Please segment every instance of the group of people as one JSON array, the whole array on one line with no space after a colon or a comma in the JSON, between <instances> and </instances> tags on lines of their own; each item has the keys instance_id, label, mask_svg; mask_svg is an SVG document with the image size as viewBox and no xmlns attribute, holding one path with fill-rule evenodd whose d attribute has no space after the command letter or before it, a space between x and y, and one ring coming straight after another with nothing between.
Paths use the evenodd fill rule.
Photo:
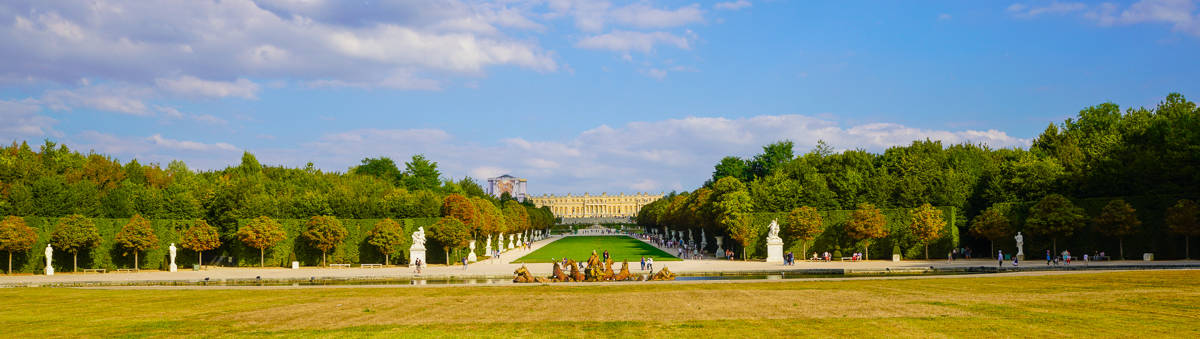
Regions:
<instances>
[{"instance_id":1,"label":"group of people","mask_svg":"<svg viewBox=\"0 0 1200 339\"><path fill-rule=\"evenodd\" d=\"M822 254L820 254L817 252L813 252L813 256L808 260L813 261L831 261L831 254L827 251Z\"/></svg>"},{"instance_id":2,"label":"group of people","mask_svg":"<svg viewBox=\"0 0 1200 339\"><path fill-rule=\"evenodd\" d=\"M641 270L644 271L648 269L653 272L653 258L651 257L649 258L644 256L642 257L641 258Z\"/></svg>"},{"instance_id":3,"label":"group of people","mask_svg":"<svg viewBox=\"0 0 1200 339\"><path fill-rule=\"evenodd\" d=\"M784 254L784 264L787 265L793 265L795 264L795 260L794 253L790 251Z\"/></svg>"}]
</instances>

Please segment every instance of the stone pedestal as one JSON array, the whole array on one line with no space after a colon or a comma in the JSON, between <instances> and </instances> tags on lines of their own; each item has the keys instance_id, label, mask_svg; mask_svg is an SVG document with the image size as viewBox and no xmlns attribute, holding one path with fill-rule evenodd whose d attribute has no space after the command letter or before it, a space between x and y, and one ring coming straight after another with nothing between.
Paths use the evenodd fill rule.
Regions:
<instances>
[{"instance_id":1,"label":"stone pedestal","mask_svg":"<svg viewBox=\"0 0 1200 339\"><path fill-rule=\"evenodd\" d=\"M721 247L722 245L723 236L717 236L715 237L714 237L716 242L717 248L715 251L715 254L716 258L720 259L725 258L725 250Z\"/></svg>"},{"instance_id":2,"label":"stone pedestal","mask_svg":"<svg viewBox=\"0 0 1200 339\"><path fill-rule=\"evenodd\" d=\"M176 264L172 263L171 265L170 263L169 270L171 272L177 272L178 268Z\"/></svg>"},{"instance_id":3,"label":"stone pedestal","mask_svg":"<svg viewBox=\"0 0 1200 339\"><path fill-rule=\"evenodd\" d=\"M893 254L892 257L892 261L895 262L900 262L901 260L901 255L899 254Z\"/></svg>"},{"instance_id":4,"label":"stone pedestal","mask_svg":"<svg viewBox=\"0 0 1200 339\"><path fill-rule=\"evenodd\" d=\"M300 268L300 264L299 261L292 261L291 264L291 268L294 269L298 269Z\"/></svg>"},{"instance_id":5,"label":"stone pedestal","mask_svg":"<svg viewBox=\"0 0 1200 339\"><path fill-rule=\"evenodd\" d=\"M515 248L514 243L514 241L515 235L510 235L509 238L507 246L507 250L511 250Z\"/></svg>"},{"instance_id":6,"label":"stone pedestal","mask_svg":"<svg viewBox=\"0 0 1200 339\"><path fill-rule=\"evenodd\" d=\"M767 243L767 256L766 263L777 263L781 264L784 262L783 255L783 241L778 239L769 239Z\"/></svg>"},{"instance_id":7,"label":"stone pedestal","mask_svg":"<svg viewBox=\"0 0 1200 339\"><path fill-rule=\"evenodd\" d=\"M54 271L53 267L49 266L47 266L44 271L45 275L50 276L54 275Z\"/></svg>"},{"instance_id":8,"label":"stone pedestal","mask_svg":"<svg viewBox=\"0 0 1200 339\"><path fill-rule=\"evenodd\" d=\"M471 240L469 244L469 249L468 262L476 262L477 260L477 256L475 252L476 247L475 246L476 242L475 240Z\"/></svg>"},{"instance_id":9,"label":"stone pedestal","mask_svg":"<svg viewBox=\"0 0 1200 339\"><path fill-rule=\"evenodd\" d=\"M1143 261L1153 261L1154 259L1154 254L1152 253L1144 253L1143 256Z\"/></svg>"},{"instance_id":10,"label":"stone pedestal","mask_svg":"<svg viewBox=\"0 0 1200 339\"><path fill-rule=\"evenodd\" d=\"M410 246L409 261L409 266L413 268L418 258L423 265L428 265L426 258L426 250L424 246Z\"/></svg>"}]
</instances>

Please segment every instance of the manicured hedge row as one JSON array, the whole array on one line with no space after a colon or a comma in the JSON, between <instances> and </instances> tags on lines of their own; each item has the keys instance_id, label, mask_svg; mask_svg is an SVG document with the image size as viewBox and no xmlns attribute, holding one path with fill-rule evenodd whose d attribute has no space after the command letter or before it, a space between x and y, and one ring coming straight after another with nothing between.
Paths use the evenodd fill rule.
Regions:
<instances>
[{"instance_id":1,"label":"manicured hedge row","mask_svg":"<svg viewBox=\"0 0 1200 339\"><path fill-rule=\"evenodd\" d=\"M175 242L177 249L176 262L181 269L190 267L198 261L197 253L179 246L181 233L193 224L193 220L151 220L151 225L159 239L159 246L141 254L140 269L166 269L169 264L168 246ZM127 255L114 244L115 235L130 219L92 218L102 241L97 248L79 252L79 268L101 268L111 270L133 267L133 255ZM287 237L273 248L266 251L266 266L287 266L293 256L304 265L316 265L320 263L321 253L299 237L307 219L283 219L278 221L282 224ZM383 256L366 242L366 235L380 219L350 219L341 221L349 233L342 246L335 248L329 259L331 263L383 263ZM59 218L25 217L25 221L38 234L38 240L29 252L13 254L13 272L40 273L44 271L44 251L54 227ZM227 266L259 266L259 254L257 249L247 247L238 241L234 233L221 235L223 245L219 248L204 253L205 264ZM52 264L57 272L69 272L72 267L72 254L56 248ZM409 235L420 226L429 227L439 218L398 219ZM432 240L427 243L427 259L435 263L443 262L444 255L439 244ZM392 263L407 263L407 248L403 248L402 253L392 257ZM238 224L243 225L250 220L240 220Z\"/></svg>"}]
</instances>

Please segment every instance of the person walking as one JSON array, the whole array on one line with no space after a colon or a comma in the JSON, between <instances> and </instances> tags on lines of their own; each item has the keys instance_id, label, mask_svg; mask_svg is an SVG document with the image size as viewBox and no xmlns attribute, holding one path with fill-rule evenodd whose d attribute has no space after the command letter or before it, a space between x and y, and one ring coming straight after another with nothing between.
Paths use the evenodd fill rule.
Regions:
<instances>
[{"instance_id":1,"label":"person walking","mask_svg":"<svg viewBox=\"0 0 1200 339\"><path fill-rule=\"evenodd\" d=\"M649 258L647 258L647 264L646 266L649 271L653 272L653 258L651 257Z\"/></svg>"},{"instance_id":2,"label":"person walking","mask_svg":"<svg viewBox=\"0 0 1200 339\"><path fill-rule=\"evenodd\" d=\"M1048 266L1052 264L1053 258L1050 250L1048 248L1045 252L1046 264Z\"/></svg>"},{"instance_id":3,"label":"person walking","mask_svg":"<svg viewBox=\"0 0 1200 339\"><path fill-rule=\"evenodd\" d=\"M643 272L646 268L646 258L647 257L643 256L641 258L641 269Z\"/></svg>"},{"instance_id":4,"label":"person walking","mask_svg":"<svg viewBox=\"0 0 1200 339\"><path fill-rule=\"evenodd\" d=\"M950 253L948 253L947 261L948 265L949 263L953 263L953 259L954 259L953 255L954 253L952 252Z\"/></svg>"},{"instance_id":5,"label":"person walking","mask_svg":"<svg viewBox=\"0 0 1200 339\"><path fill-rule=\"evenodd\" d=\"M414 266L415 274L421 274L421 269L423 264L421 259L417 258L414 263Z\"/></svg>"},{"instance_id":6,"label":"person walking","mask_svg":"<svg viewBox=\"0 0 1200 339\"><path fill-rule=\"evenodd\" d=\"M467 257L463 257L461 261L462 261L463 271L467 270L468 266L468 262Z\"/></svg>"},{"instance_id":7,"label":"person walking","mask_svg":"<svg viewBox=\"0 0 1200 339\"><path fill-rule=\"evenodd\" d=\"M1003 261L1004 263L1004 258L1002 250L998 250L997 252L998 262L998 267L1002 267Z\"/></svg>"}]
</instances>

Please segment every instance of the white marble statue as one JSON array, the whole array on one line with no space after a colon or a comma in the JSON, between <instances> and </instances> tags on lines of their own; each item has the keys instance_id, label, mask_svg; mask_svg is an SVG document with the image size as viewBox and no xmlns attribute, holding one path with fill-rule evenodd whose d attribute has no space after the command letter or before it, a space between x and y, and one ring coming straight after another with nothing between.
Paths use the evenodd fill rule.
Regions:
<instances>
[{"instance_id":1,"label":"white marble statue","mask_svg":"<svg viewBox=\"0 0 1200 339\"><path fill-rule=\"evenodd\" d=\"M781 264L784 262L783 255L783 241L779 236L779 227L777 221L773 220L769 226L770 227L767 239L767 254L766 263L777 263Z\"/></svg>"},{"instance_id":2,"label":"white marble statue","mask_svg":"<svg viewBox=\"0 0 1200 339\"><path fill-rule=\"evenodd\" d=\"M716 242L717 248L715 251L715 254L717 258L724 258L725 256L724 249L722 248L722 244L723 236L715 236L714 238Z\"/></svg>"},{"instance_id":3,"label":"white marble statue","mask_svg":"<svg viewBox=\"0 0 1200 339\"><path fill-rule=\"evenodd\" d=\"M510 234L508 237L507 249L510 250L511 250L515 248L514 244L515 238L515 234Z\"/></svg>"},{"instance_id":4,"label":"white marble statue","mask_svg":"<svg viewBox=\"0 0 1200 339\"><path fill-rule=\"evenodd\" d=\"M425 244L426 240L425 231L422 225L417 231L412 234L412 248L425 249Z\"/></svg>"},{"instance_id":5,"label":"white marble statue","mask_svg":"<svg viewBox=\"0 0 1200 339\"><path fill-rule=\"evenodd\" d=\"M693 236L692 229L689 228L687 231L688 235L686 240L690 243L694 242L694 238Z\"/></svg>"},{"instance_id":6,"label":"white marble statue","mask_svg":"<svg viewBox=\"0 0 1200 339\"><path fill-rule=\"evenodd\" d=\"M469 247L470 253L469 251L468 260L470 262L475 262L478 260L477 256L475 252L476 246L476 241L477 240L473 239L469 242Z\"/></svg>"},{"instance_id":7,"label":"white marble statue","mask_svg":"<svg viewBox=\"0 0 1200 339\"><path fill-rule=\"evenodd\" d=\"M707 244L707 240L705 234L705 232L702 228L701 233L700 242L702 250Z\"/></svg>"},{"instance_id":8,"label":"white marble statue","mask_svg":"<svg viewBox=\"0 0 1200 339\"><path fill-rule=\"evenodd\" d=\"M54 250L50 244L47 244L45 251L45 261L46 259L45 274L48 275L54 275L54 270L52 266L52 259Z\"/></svg>"},{"instance_id":9,"label":"white marble statue","mask_svg":"<svg viewBox=\"0 0 1200 339\"><path fill-rule=\"evenodd\" d=\"M507 250L507 248L505 245L506 237L504 233L500 233L497 240L497 250L503 252Z\"/></svg>"},{"instance_id":10,"label":"white marble statue","mask_svg":"<svg viewBox=\"0 0 1200 339\"><path fill-rule=\"evenodd\" d=\"M487 236L487 240L485 244L485 253L488 257L493 255L492 240L492 236L493 235L489 234Z\"/></svg>"},{"instance_id":11,"label":"white marble statue","mask_svg":"<svg viewBox=\"0 0 1200 339\"><path fill-rule=\"evenodd\" d=\"M1014 236L1016 242L1017 250L1017 257L1019 258L1023 258L1023 236L1020 231L1015 237Z\"/></svg>"},{"instance_id":12,"label":"white marble statue","mask_svg":"<svg viewBox=\"0 0 1200 339\"><path fill-rule=\"evenodd\" d=\"M171 243L169 247L168 247L170 259L169 272L176 272L178 268L176 264L176 259L177 249L174 243Z\"/></svg>"}]
</instances>

